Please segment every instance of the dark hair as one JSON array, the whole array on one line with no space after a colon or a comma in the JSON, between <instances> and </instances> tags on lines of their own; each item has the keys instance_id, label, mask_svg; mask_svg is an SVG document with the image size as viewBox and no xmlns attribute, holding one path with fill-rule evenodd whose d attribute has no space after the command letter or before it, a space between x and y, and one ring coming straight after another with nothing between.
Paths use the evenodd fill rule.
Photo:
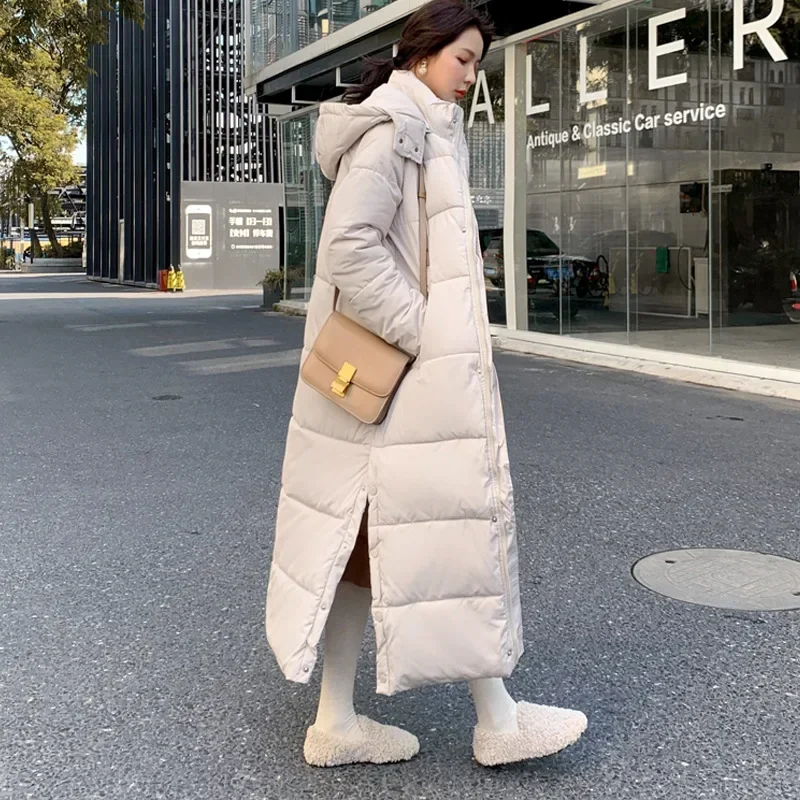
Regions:
<instances>
[{"instance_id":1,"label":"dark hair","mask_svg":"<svg viewBox=\"0 0 800 800\"><path fill-rule=\"evenodd\" d=\"M345 92L344 103L357 104L367 99L377 87L387 82L394 70L410 70L422 59L434 56L457 39L467 30L476 27L483 39L484 46L481 58L485 57L493 38L494 28L489 19L466 2L459 0L431 0L414 13L403 28L396 56L392 59L368 59L362 72L360 83Z\"/></svg>"}]
</instances>

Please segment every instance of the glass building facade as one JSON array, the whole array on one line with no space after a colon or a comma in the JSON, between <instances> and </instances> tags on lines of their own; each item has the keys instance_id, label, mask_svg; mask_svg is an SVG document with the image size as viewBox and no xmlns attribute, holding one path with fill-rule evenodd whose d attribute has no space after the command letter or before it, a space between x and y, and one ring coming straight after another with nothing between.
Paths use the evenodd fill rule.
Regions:
<instances>
[{"instance_id":1,"label":"glass building facade","mask_svg":"<svg viewBox=\"0 0 800 800\"><path fill-rule=\"evenodd\" d=\"M87 273L91 278L157 287L158 270L181 266L181 191L183 182L266 183L280 179L278 122L268 116L266 106L244 91L246 0L143 0L144 26L112 15L108 20L108 42L92 47L89 61L92 72L87 88Z\"/></svg>"},{"instance_id":2,"label":"glass building facade","mask_svg":"<svg viewBox=\"0 0 800 800\"><path fill-rule=\"evenodd\" d=\"M799 366L800 300L797 288L800 264L800 40L787 3L783 16L770 21L773 3L720 0L663 0L625 4L578 25L566 26L524 44L526 93L525 162L526 270L516 269L515 280L528 282L529 315L516 321L530 330L698 354L711 354L779 366ZM552 313L538 308L540 294L552 292Z\"/></svg>"},{"instance_id":3,"label":"glass building facade","mask_svg":"<svg viewBox=\"0 0 800 800\"><path fill-rule=\"evenodd\" d=\"M284 157L283 168L285 195L285 260L288 274L301 275L303 279L295 281L290 290L290 299L304 302L308 299L315 269L317 249L326 205L332 185L323 175L313 156L313 142L318 113L316 109L287 118L280 124Z\"/></svg>"},{"instance_id":4,"label":"glass building facade","mask_svg":"<svg viewBox=\"0 0 800 800\"><path fill-rule=\"evenodd\" d=\"M248 68L253 74L265 67L390 4L393 0L248 0L251 24L250 41L251 45Z\"/></svg>"},{"instance_id":5,"label":"glass building facade","mask_svg":"<svg viewBox=\"0 0 800 800\"><path fill-rule=\"evenodd\" d=\"M486 295L491 322L506 335L540 341L566 336L574 348L591 341L696 355L711 355L771 366L800 368L800 173L800 7L786 0L658 0L651 2L612 0L497 42L483 64L477 84L464 103L471 160L471 186L484 254ZM307 299L329 187L314 162L312 145L316 111L313 106L282 119L281 126L287 194L287 252L306 277L305 285L294 284L293 300Z\"/></svg>"}]
</instances>

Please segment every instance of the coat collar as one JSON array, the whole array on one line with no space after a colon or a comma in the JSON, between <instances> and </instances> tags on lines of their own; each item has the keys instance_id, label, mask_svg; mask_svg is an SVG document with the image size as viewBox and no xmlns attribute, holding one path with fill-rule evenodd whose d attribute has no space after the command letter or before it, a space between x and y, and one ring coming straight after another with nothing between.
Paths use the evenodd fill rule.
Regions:
<instances>
[{"instance_id":1,"label":"coat collar","mask_svg":"<svg viewBox=\"0 0 800 800\"><path fill-rule=\"evenodd\" d=\"M440 136L452 141L455 136L456 132L463 123L463 110L455 103L442 100L436 96L430 88L410 71L400 70L395 70L390 77L388 85L400 91L416 105L431 130Z\"/></svg>"}]
</instances>

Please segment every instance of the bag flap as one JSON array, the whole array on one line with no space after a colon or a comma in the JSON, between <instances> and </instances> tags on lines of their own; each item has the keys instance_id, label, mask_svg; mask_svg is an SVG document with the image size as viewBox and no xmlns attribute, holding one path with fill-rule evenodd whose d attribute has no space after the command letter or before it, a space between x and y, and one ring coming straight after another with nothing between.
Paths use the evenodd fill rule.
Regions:
<instances>
[{"instance_id":1,"label":"bag flap","mask_svg":"<svg viewBox=\"0 0 800 800\"><path fill-rule=\"evenodd\" d=\"M339 312L334 311L321 330L313 346L313 351L320 360L336 374L347 361L357 369L351 383L378 397L386 397L392 393L411 359L409 355L394 347Z\"/></svg>"}]
</instances>

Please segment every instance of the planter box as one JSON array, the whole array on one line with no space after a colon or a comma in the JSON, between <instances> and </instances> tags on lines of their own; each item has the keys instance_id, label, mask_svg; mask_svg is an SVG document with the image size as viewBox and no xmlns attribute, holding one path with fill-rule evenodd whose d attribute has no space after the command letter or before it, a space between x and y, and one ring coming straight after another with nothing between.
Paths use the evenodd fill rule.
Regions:
<instances>
[{"instance_id":1,"label":"planter box","mask_svg":"<svg viewBox=\"0 0 800 800\"><path fill-rule=\"evenodd\" d=\"M281 292L273 290L267 287L262 287L263 291L263 298L262 309L267 310L272 310L275 305L281 301Z\"/></svg>"},{"instance_id":2,"label":"planter box","mask_svg":"<svg viewBox=\"0 0 800 800\"><path fill-rule=\"evenodd\" d=\"M33 265L28 262L23 262L21 271L28 273L57 273L61 272L76 273L85 272L82 259L78 258L45 258L35 259Z\"/></svg>"}]
</instances>

